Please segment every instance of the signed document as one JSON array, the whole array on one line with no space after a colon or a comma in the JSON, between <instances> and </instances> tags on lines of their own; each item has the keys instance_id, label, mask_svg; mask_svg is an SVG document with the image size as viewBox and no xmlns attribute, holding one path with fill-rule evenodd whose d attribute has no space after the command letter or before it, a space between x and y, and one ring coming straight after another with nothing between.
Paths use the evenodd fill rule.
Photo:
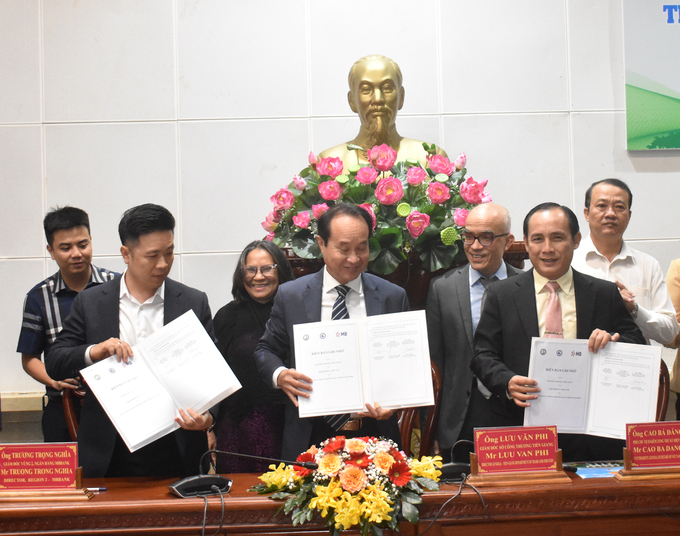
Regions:
<instances>
[{"instance_id":1,"label":"signed document","mask_svg":"<svg viewBox=\"0 0 680 536\"><path fill-rule=\"evenodd\" d=\"M364 412L366 403L375 404L387 409L433 405L434 401L426 322L424 310L373 316L356 320L341 320L294 325L296 369L312 378L314 388L309 399L299 398L299 416L303 417Z\"/></svg>"},{"instance_id":2,"label":"signed document","mask_svg":"<svg viewBox=\"0 0 680 536\"><path fill-rule=\"evenodd\" d=\"M537 400L531 401L531 406L525 409L524 426L557 425L559 433L583 433L611 438L626 439L626 423L650 422L655 420L661 352L661 347L612 342L596 353L588 352L588 340L533 338L528 376L536 380L541 391Z\"/></svg>"},{"instance_id":3,"label":"signed document","mask_svg":"<svg viewBox=\"0 0 680 536\"><path fill-rule=\"evenodd\" d=\"M201 414L239 389L241 385L193 311L190 310L158 331L133 346L134 355L127 364L110 357L83 369L81 373L128 447L132 452L179 428L174 419L179 415L179 409L192 409Z\"/></svg>"}]
</instances>

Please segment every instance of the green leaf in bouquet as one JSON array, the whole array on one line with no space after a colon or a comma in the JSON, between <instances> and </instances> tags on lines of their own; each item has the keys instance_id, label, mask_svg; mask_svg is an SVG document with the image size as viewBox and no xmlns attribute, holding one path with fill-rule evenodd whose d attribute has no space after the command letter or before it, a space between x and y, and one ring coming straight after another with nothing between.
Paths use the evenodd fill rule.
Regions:
<instances>
[{"instance_id":1,"label":"green leaf in bouquet","mask_svg":"<svg viewBox=\"0 0 680 536\"><path fill-rule=\"evenodd\" d=\"M460 170L455 170L452 174L450 178L454 181L459 185L462 180L464 177L467 170L464 168Z\"/></svg>"},{"instance_id":2,"label":"green leaf in bouquet","mask_svg":"<svg viewBox=\"0 0 680 536\"><path fill-rule=\"evenodd\" d=\"M371 203L375 201L374 190L370 185L365 185L360 183L356 183L344 188L342 200L344 202L351 202L358 205L358 204Z\"/></svg>"},{"instance_id":3,"label":"green leaf in bouquet","mask_svg":"<svg viewBox=\"0 0 680 536\"><path fill-rule=\"evenodd\" d=\"M419 256L426 270L433 272L443 268L450 267L457 252L458 248L456 244L449 246L444 245L441 241L440 235L437 227L430 224L416 242L416 248L420 254Z\"/></svg>"},{"instance_id":4,"label":"green leaf in bouquet","mask_svg":"<svg viewBox=\"0 0 680 536\"><path fill-rule=\"evenodd\" d=\"M447 209L445 205L429 204L423 206L421 212L430 215L430 225L440 228L446 218Z\"/></svg>"},{"instance_id":5,"label":"green leaf in bouquet","mask_svg":"<svg viewBox=\"0 0 680 536\"><path fill-rule=\"evenodd\" d=\"M298 196L295 204L295 208L299 211L307 209L307 210L311 210L313 205L318 204L324 203L325 201L319 193L317 185L313 185L313 187L307 189L302 193Z\"/></svg>"},{"instance_id":6,"label":"green leaf in bouquet","mask_svg":"<svg viewBox=\"0 0 680 536\"><path fill-rule=\"evenodd\" d=\"M347 144L347 146L346 146L348 150L352 151L356 150L363 151L363 147L359 146L355 144Z\"/></svg>"},{"instance_id":7,"label":"green leaf in bouquet","mask_svg":"<svg viewBox=\"0 0 680 536\"><path fill-rule=\"evenodd\" d=\"M414 524L418 524L419 520L419 513L417 507L407 502L402 502L402 506L401 511L403 517L409 522Z\"/></svg>"},{"instance_id":8,"label":"green leaf in bouquet","mask_svg":"<svg viewBox=\"0 0 680 536\"><path fill-rule=\"evenodd\" d=\"M400 229L390 228L385 228L377 231L375 237L378 241L380 246L380 251L373 261L369 262L369 269L377 274L384 275L392 273L402 261L406 260L406 256L401 248L403 241L402 235Z\"/></svg>"},{"instance_id":9,"label":"green leaf in bouquet","mask_svg":"<svg viewBox=\"0 0 680 536\"><path fill-rule=\"evenodd\" d=\"M301 177L306 178L315 173L315 170L313 166L309 166L305 168L299 173Z\"/></svg>"},{"instance_id":10,"label":"green leaf in bouquet","mask_svg":"<svg viewBox=\"0 0 680 536\"><path fill-rule=\"evenodd\" d=\"M424 477L416 477L415 480L425 489L431 491L435 491L440 489L439 483L432 479Z\"/></svg>"},{"instance_id":11,"label":"green leaf in bouquet","mask_svg":"<svg viewBox=\"0 0 680 536\"><path fill-rule=\"evenodd\" d=\"M369 261L373 261L379 254L381 249L379 240L373 236L369 240Z\"/></svg>"},{"instance_id":12,"label":"green leaf in bouquet","mask_svg":"<svg viewBox=\"0 0 680 536\"><path fill-rule=\"evenodd\" d=\"M402 491L402 501L407 502L413 504L421 504L422 500L421 496L415 493L409 491L403 490Z\"/></svg>"},{"instance_id":13,"label":"green leaf in bouquet","mask_svg":"<svg viewBox=\"0 0 680 536\"><path fill-rule=\"evenodd\" d=\"M321 258L321 251L312 232L308 229L304 229L292 235L291 246L293 250L299 257L308 259L313 258Z\"/></svg>"}]
</instances>

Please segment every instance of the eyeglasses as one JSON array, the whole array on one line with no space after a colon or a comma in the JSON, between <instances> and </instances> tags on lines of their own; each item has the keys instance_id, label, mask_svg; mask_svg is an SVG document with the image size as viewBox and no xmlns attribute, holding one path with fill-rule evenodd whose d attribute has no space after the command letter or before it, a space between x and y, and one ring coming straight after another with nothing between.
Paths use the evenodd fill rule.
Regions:
<instances>
[{"instance_id":1,"label":"eyeglasses","mask_svg":"<svg viewBox=\"0 0 680 536\"><path fill-rule=\"evenodd\" d=\"M496 238L510 235L507 233L495 235L491 233L483 233L479 235L474 234L469 232L463 232L462 234L463 240L465 245L473 245L476 239L478 240L481 246L486 247L491 246Z\"/></svg>"},{"instance_id":2,"label":"eyeglasses","mask_svg":"<svg viewBox=\"0 0 680 536\"><path fill-rule=\"evenodd\" d=\"M270 264L268 265L264 265L259 267L253 266L246 266L245 271L248 276L255 277L259 270L263 276L268 276L272 274L277 267L277 264Z\"/></svg>"}]
</instances>

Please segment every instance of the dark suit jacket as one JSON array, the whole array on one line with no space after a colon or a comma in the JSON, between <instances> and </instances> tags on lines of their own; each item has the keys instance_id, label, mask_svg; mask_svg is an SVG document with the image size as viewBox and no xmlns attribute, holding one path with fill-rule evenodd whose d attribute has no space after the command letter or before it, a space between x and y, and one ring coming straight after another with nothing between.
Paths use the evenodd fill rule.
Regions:
<instances>
[{"instance_id":1,"label":"dark suit jacket","mask_svg":"<svg viewBox=\"0 0 680 536\"><path fill-rule=\"evenodd\" d=\"M508 399L506 394L509 380L515 375L528 376L531 338L539 336L533 273L533 269L513 278L498 282L490 286L487 292L485 305L474 337L475 353L471 366L474 373L493 394L490 400L490 407L493 413L490 419L490 426L517 426L523 424L524 410ZM577 339L588 339L595 329L602 329L612 334L619 333L621 342L645 344L645 339L625 307L617 287L614 283L585 275L573 270L577 323Z\"/></svg>"},{"instance_id":2,"label":"dark suit jacket","mask_svg":"<svg viewBox=\"0 0 680 536\"><path fill-rule=\"evenodd\" d=\"M448 449L457 441L466 416L470 399L473 376L470 366L473 356L473 330L471 312L469 277L470 265L466 265L458 269L451 271L433 280L428 293L426 311L430 354L433 362L437 365L442 377L441 403L437 425L436 436L441 448ZM508 278L522 273L506 263Z\"/></svg>"},{"instance_id":3,"label":"dark suit jacket","mask_svg":"<svg viewBox=\"0 0 680 536\"><path fill-rule=\"evenodd\" d=\"M85 352L88 346L99 343L112 337L119 337L119 311L120 277L106 283L80 292L74 301L70 314L46 359L47 372L54 380L77 376L79 370L86 367ZM80 420L78 436L79 461L85 477L102 477L106 474L115 446L117 431L92 392L88 390L84 400ZM164 324L168 323L192 309L213 339L214 335L211 315L206 294L170 279L166 279L164 310ZM184 475L196 474L200 457L207 449L206 432L188 431L181 429L174 432L183 462L183 467L176 470Z\"/></svg>"},{"instance_id":4,"label":"dark suit jacket","mask_svg":"<svg viewBox=\"0 0 680 536\"><path fill-rule=\"evenodd\" d=\"M255 357L259 372L268 386L272 386L273 372L280 367L295 368L293 325L320 321L322 296L323 270L318 272L284 284L280 286L275 297L271 315L265 332L256 349ZM408 299L403 289L371 274L363 273L362 277L367 316L408 311L409 307ZM284 459L294 459L308 448L312 432L313 419L300 419L297 408L287 399L282 455ZM379 422L382 434L395 440L399 439L396 413L391 419Z\"/></svg>"}]
</instances>

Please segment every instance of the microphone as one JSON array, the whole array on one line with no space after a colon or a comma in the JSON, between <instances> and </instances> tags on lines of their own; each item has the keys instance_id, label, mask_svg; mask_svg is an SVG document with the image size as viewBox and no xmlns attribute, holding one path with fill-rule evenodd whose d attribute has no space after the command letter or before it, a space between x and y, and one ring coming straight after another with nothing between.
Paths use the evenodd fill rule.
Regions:
<instances>
[{"instance_id":1,"label":"microphone","mask_svg":"<svg viewBox=\"0 0 680 536\"><path fill-rule=\"evenodd\" d=\"M231 490L232 480L223 476L214 474L204 474L202 468L205 457L213 454L228 455L286 464L287 465L296 465L308 469L313 470L318 468L318 463L307 461L293 461L225 451L215 450L208 450L201 457L199 463L199 474L179 480L168 486L169 490L174 494L182 498L187 498L227 493Z\"/></svg>"}]
</instances>

